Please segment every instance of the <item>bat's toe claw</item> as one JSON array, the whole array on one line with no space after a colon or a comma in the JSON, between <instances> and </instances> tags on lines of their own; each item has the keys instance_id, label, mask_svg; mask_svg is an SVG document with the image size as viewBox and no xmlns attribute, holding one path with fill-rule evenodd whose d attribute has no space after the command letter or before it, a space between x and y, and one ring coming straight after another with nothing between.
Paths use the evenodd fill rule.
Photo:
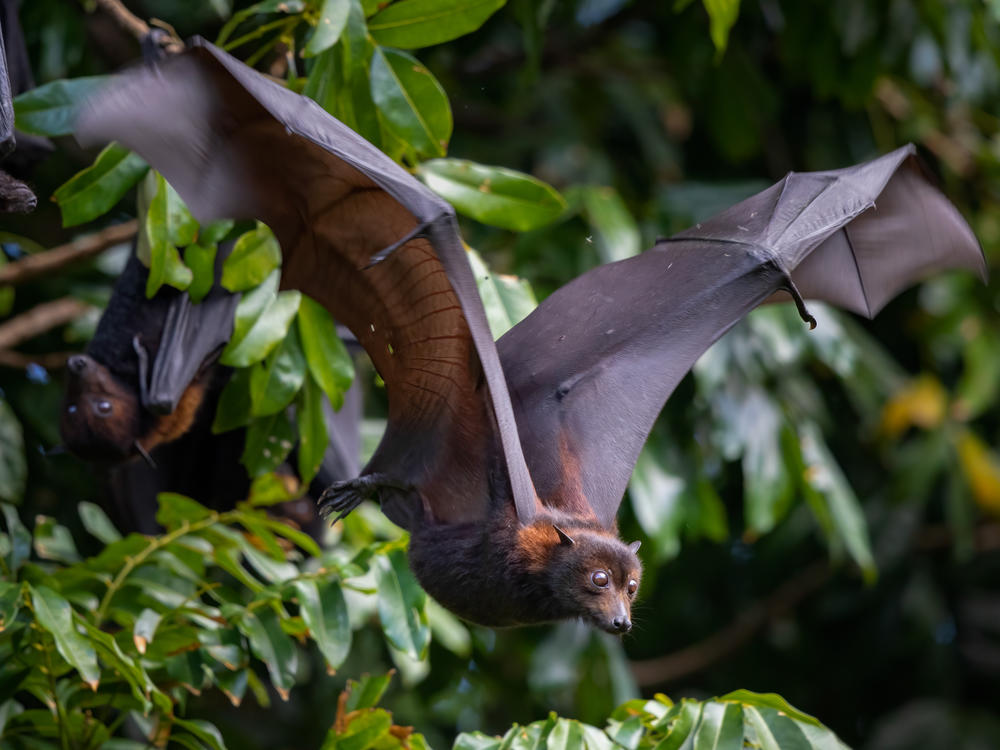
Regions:
<instances>
[{"instance_id":1,"label":"bat's toe claw","mask_svg":"<svg viewBox=\"0 0 1000 750\"><path fill-rule=\"evenodd\" d=\"M356 479L338 482L325 489L318 501L319 514L326 519L337 513L334 522L342 519L363 502L370 492L370 483L366 481L364 476Z\"/></svg>"}]
</instances>

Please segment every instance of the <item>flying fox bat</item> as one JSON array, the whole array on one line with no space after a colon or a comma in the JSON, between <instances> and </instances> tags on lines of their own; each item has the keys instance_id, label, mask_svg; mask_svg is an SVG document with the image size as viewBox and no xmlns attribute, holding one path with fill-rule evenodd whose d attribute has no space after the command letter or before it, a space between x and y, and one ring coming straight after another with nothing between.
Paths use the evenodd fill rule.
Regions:
<instances>
[{"instance_id":1,"label":"flying fox bat","mask_svg":"<svg viewBox=\"0 0 1000 750\"><path fill-rule=\"evenodd\" d=\"M628 546L617 537L615 516L642 444L667 397L701 353L751 309L784 289L808 320L802 295L872 315L898 290L928 273L951 266L986 272L979 244L953 205L924 178L911 145L871 162L843 170L789 175L773 187L636 257L596 268L554 293L494 344L450 207L390 159L311 101L262 76L206 42L196 39L189 50L152 71L133 71L89 103L78 124L78 137L89 143L114 139L137 151L168 179L200 219L258 218L272 227L284 254L282 284L310 293L354 332L385 382L389 401L386 434L359 478L330 486L321 501L325 511L346 514L366 497L377 499L388 517L411 532L410 565L426 591L462 617L489 626L508 626L581 617L610 632L627 632L640 573L637 542Z\"/></svg>"}]
</instances>

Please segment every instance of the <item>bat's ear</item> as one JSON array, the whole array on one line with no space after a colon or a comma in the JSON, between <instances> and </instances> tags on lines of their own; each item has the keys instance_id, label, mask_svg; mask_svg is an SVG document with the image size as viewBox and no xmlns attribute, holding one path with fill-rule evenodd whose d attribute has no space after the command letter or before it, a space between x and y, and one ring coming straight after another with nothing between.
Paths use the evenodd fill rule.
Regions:
<instances>
[{"instance_id":1,"label":"bat's ear","mask_svg":"<svg viewBox=\"0 0 1000 750\"><path fill-rule=\"evenodd\" d=\"M629 549L633 554L637 554L642 542L637 540L629 544Z\"/></svg>"},{"instance_id":2,"label":"bat's ear","mask_svg":"<svg viewBox=\"0 0 1000 750\"><path fill-rule=\"evenodd\" d=\"M559 536L560 542L563 546L571 546L575 544L575 541L558 526L553 523L553 527Z\"/></svg>"}]
</instances>

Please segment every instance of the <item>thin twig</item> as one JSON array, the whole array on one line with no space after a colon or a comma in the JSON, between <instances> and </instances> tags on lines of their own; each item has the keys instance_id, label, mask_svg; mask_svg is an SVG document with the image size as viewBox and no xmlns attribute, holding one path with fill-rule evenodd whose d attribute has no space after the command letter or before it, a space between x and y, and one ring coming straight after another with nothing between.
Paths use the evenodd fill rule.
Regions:
<instances>
[{"instance_id":1,"label":"thin twig","mask_svg":"<svg viewBox=\"0 0 1000 750\"><path fill-rule=\"evenodd\" d=\"M119 25L140 41L148 34L150 29L148 25L130 11L118 0L97 0L97 4L106 12L113 16Z\"/></svg>"},{"instance_id":2,"label":"thin twig","mask_svg":"<svg viewBox=\"0 0 1000 750\"><path fill-rule=\"evenodd\" d=\"M669 682L699 671L722 659L751 640L758 630L769 622L786 614L808 595L817 590L827 581L830 575L829 564L825 561L811 564L780 586L768 597L749 606L731 623L702 641L663 656L645 660L636 660L631 663L632 672L639 686L644 687Z\"/></svg>"},{"instance_id":3,"label":"thin twig","mask_svg":"<svg viewBox=\"0 0 1000 750\"><path fill-rule=\"evenodd\" d=\"M130 239L137 231L138 223L135 219L124 223L112 226L94 234L81 237L69 243L44 252L26 256L16 261L0 267L0 285L15 285L50 273L70 263L90 258L112 246Z\"/></svg>"},{"instance_id":4,"label":"thin twig","mask_svg":"<svg viewBox=\"0 0 1000 750\"><path fill-rule=\"evenodd\" d=\"M31 365L37 365L45 369L58 369L64 367L69 357L77 353L68 351L33 354L27 354L10 350L0 350L0 367L15 369L24 369Z\"/></svg>"},{"instance_id":5,"label":"thin twig","mask_svg":"<svg viewBox=\"0 0 1000 750\"><path fill-rule=\"evenodd\" d=\"M68 296L40 304L0 325L0 350L12 348L23 342L57 327L70 322L87 312L92 307L81 300Z\"/></svg>"}]
</instances>

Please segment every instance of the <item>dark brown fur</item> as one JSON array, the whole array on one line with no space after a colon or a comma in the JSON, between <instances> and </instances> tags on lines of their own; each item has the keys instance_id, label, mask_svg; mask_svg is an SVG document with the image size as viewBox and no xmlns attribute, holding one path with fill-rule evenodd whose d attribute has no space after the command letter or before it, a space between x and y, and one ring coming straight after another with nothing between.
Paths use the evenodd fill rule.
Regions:
<instances>
[{"instance_id":1,"label":"dark brown fur","mask_svg":"<svg viewBox=\"0 0 1000 750\"><path fill-rule=\"evenodd\" d=\"M427 521L412 532L409 555L411 566L423 588L443 605L468 621L495 628L542 623L579 617L613 634L626 631L631 627L630 610L635 591L628 593L629 580L638 584L642 566L634 550L598 524L553 511L542 511L531 525L521 525L509 504L495 513L488 523L443 524ZM595 586L593 575L600 570L608 575L608 586ZM556 529L557 525L572 542L566 542Z\"/></svg>"}]
</instances>

